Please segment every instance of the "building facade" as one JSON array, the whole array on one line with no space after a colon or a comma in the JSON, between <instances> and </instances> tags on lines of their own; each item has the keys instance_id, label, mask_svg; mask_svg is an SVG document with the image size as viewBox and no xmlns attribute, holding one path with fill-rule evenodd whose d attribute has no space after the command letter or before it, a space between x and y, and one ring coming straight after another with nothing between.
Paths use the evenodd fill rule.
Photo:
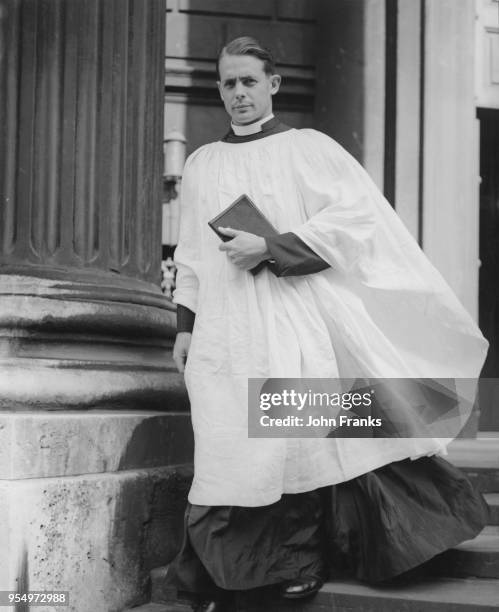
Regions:
<instances>
[{"instance_id":1,"label":"building facade","mask_svg":"<svg viewBox=\"0 0 499 612\"><path fill-rule=\"evenodd\" d=\"M499 2L495 0L263 0L256 2L217 0L168 0L167 15L165 133L178 130L186 136L188 154L204 143L219 139L228 130L227 117L216 88L215 57L225 42L240 35L252 35L275 52L278 70L284 81L274 105L282 120L294 127L314 127L333 137L362 163L428 256L481 327L492 346L483 375L499 378L499 301L497 285L499 270L498 172L499 78ZM499 388L488 383L481 392L480 428L490 430L499 430Z\"/></svg>"},{"instance_id":2,"label":"building facade","mask_svg":"<svg viewBox=\"0 0 499 612\"><path fill-rule=\"evenodd\" d=\"M176 372L170 355L175 324L175 311L160 291L161 236L160 232L164 82L165 5L163 0L0 0L0 493L0 591L68 591L70 612L116 612L143 600L150 569L168 561L178 548L187 480L172 466L192 460L192 438L186 400L182 377ZM21 602L5 609L28 610L30 605Z\"/></svg>"},{"instance_id":3,"label":"building facade","mask_svg":"<svg viewBox=\"0 0 499 612\"><path fill-rule=\"evenodd\" d=\"M226 132L227 120L214 83L216 53L225 40L250 33L275 49L284 84L275 106L284 121L297 127L315 127L333 136L362 162L428 255L481 325L493 347L487 375L498 375L498 195L499 32L496 0L166 0L68 0L0 0L0 331L0 550L0 590L69 590L72 612L114 612L145 600L148 570L169 562L178 546L193 447L184 386L171 361L175 309L160 291L162 136L176 129L185 136L188 152ZM481 414L481 428L499 430L494 390Z\"/></svg>"}]
</instances>

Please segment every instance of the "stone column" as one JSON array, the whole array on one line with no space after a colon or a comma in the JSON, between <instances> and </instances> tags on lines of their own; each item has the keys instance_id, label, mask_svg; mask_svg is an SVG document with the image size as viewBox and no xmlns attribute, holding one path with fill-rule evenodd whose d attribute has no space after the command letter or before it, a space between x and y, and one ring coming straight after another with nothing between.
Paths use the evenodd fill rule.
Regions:
<instances>
[{"instance_id":1,"label":"stone column","mask_svg":"<svg viewBox=\"0 0 499 612\"><path fill-rule=\"evenodd\" d=\"M385 113L385 68L386 0L318 0L318 13L319 34L317 44L315 127L331 136L343 146L364 166L379 188L383 190Z\"/></svg>"},{"instance_id":2,"label":"stone column","mask_svg":"<svg viewBox=\"0 0 499 612\"><path fill-rule=\"evenodd\" d=\"M475 40L475 0L466 0L456 3L451 0L425 3L425 21L424 137L422 245L425 251L473 317L477 318L478 304L479 238L479 160L478 123L476 119L474 50Z\"/></svg>"},{"instance_id":3,"label":"stone column","mask_svg":"<svg viewBox=\"0 0 499 612\"><path fill-rule=\"evenodd\" d=\"M0 548L7 552L0 560L0 589L12 590L22 585L41 590L59 588L71 591L70 611L106 612L140 600L151 553L155 564L164 563L175 550L175 536L163 517L178 516L174 491L179 485L170 465L189 461L193 450L187 415L172 411L187 407L182 378L174 371L171 357L174 311L160 290L162 141L163 137L165 0L0 0L0 329ZM154 551L144 549L147 541L155 542Z\"/></svg>"},{"instance_id":4,"label":"stone column","mask_svg":"<svg viewBox=\"0 0 499 612\"><path fill-rule=\"evenodd\" d=\"M0 219L0 401L5 408L84 406L134 402L138 396L161 405L168 382L167 360L173 320L172 309L160 292L162 139L163 121L164 3L160 0L146 2L127 0L4 0L1 5L2 51L0 77L3 105L0 111L1 198Z\"/></svg>"}]
</instances>

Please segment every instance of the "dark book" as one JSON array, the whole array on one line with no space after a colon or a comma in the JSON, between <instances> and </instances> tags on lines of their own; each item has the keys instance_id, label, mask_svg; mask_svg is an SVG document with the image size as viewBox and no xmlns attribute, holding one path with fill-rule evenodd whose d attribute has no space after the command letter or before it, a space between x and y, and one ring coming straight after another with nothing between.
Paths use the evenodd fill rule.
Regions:
<instances>
[{"instance_id":1,"label":"dark book","mask_svg":"<svg viewBox=\"0 0 499 612\"><path fill-rule=\"evenodd\" d=\"M224 242L233 239L219 232L218 227L226 227L251 233L262 237L266 237L278 235L279 233L247 195L243 194L225 209L211 220L208 223L213 230ZM267 261L263 261L249 271L254 275L259 272L267 265Z\"/></svg>"}]
</instances>

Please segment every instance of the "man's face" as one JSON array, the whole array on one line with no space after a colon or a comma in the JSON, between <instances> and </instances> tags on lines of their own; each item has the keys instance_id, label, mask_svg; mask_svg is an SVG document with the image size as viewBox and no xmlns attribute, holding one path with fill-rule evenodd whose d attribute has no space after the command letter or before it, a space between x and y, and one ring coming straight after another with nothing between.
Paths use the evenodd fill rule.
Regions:
<instances>
[{"instance_id":1,"label":"man's face","mask_svg":"<svg viewBox=\"0 0 499 612\"><path fill-rule=\"evenodd\" d=\"M218 84L219 90L226 109L234 124L239 125L250 124L263 118L272 112L272 96L279 90L280 80L280 75L269 75L264 72L264 61L250 55L224 55L221 59L219 64L220 80Z\"/></svg>"}]
</instances>

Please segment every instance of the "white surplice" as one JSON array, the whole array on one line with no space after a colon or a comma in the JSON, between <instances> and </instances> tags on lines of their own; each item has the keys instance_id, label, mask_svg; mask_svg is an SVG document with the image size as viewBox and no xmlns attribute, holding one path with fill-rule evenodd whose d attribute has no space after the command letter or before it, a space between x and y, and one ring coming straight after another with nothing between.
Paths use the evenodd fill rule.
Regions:
<instances>
[{"instance_id":1,"label":"white surplice","mask_svg":"<svg viewBox=\"0 0 499 612\"><path fill-rule=\"evenodd\" d=\"M248 378L349 377L422 377L477 378L489 346L481 332L361 166L340 145L322 133L309 129L291 130L244 143L215 142L201 147L188 158L183 175L180 236L175 258L178 270L174 300L197 313L185 374L195 436L195 476L188 500L193 504L259 506L275 503L283 493L302 492L345 481L396 460L443 451L443 441L429 438L399 439L248 438L247 398ZM206 223L245 192L280 232L292 231L332 266L312 275L278 278L267 269L255 276L234 266L218 248L220 240Z\"/></svg>"}]
</instances>

